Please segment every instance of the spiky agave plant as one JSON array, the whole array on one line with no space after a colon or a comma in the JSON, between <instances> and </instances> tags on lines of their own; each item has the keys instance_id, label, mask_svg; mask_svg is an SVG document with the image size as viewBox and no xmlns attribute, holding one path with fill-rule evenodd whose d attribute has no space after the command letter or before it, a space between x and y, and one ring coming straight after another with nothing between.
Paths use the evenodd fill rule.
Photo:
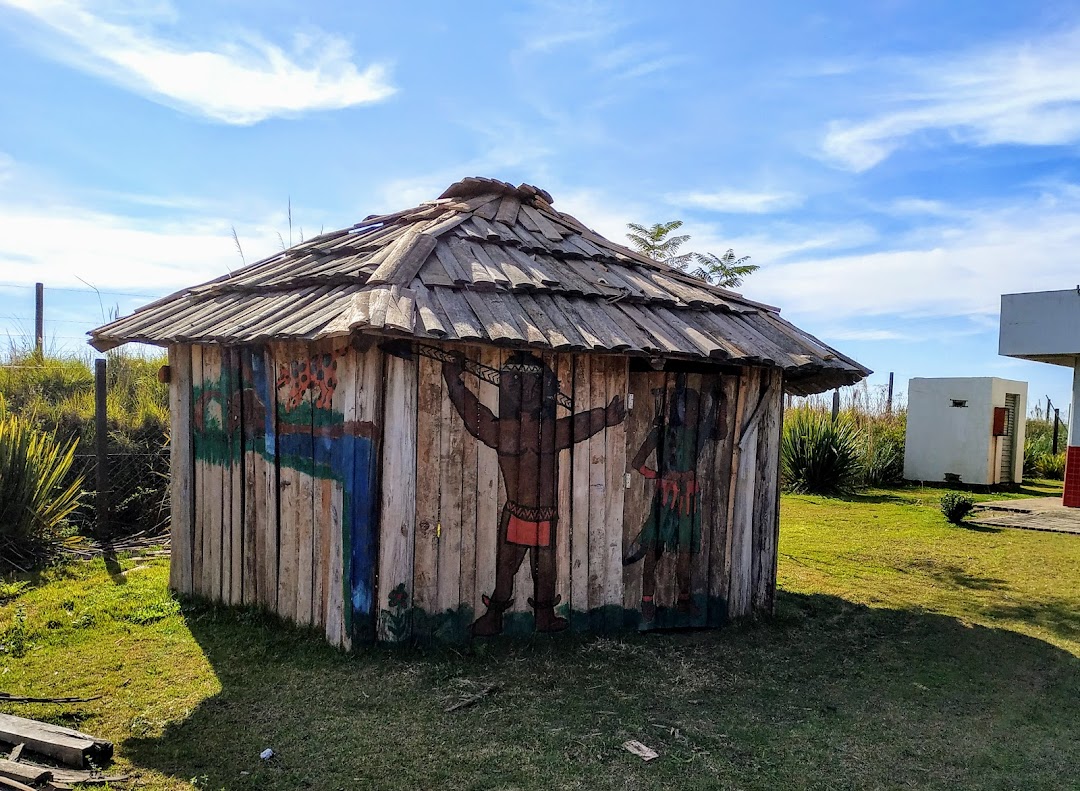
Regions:
<instances>
[{"instance_id":1,"label":"spiky agave plant","mask_svg":"<svg viewBox=\"0 0 1080 791\"><path fill-rule=\"evenodd\" d=\"M53 434L34 430L27 422L8 412L0 398L0 570L5 565L23 569L52 543L63 536L67 518L78 505L82 492L82 477L65 483L72 462L76 445L74 441L63 443L57 441Z\"/></svg>"},{"instance_id":2,"label":"spiky agave plant","mask_svg":"<svg viewBox=\"0 0 1080 791\"><path fill-rule=\"evenodd\" d=\"M834 421L828 413L806 408L790 410L785 414L781 447L782 482L791 491L832 496L850 494L858 487L861 474L859 429L851 420L842 414Z\"/></svg>"}]
</instances>

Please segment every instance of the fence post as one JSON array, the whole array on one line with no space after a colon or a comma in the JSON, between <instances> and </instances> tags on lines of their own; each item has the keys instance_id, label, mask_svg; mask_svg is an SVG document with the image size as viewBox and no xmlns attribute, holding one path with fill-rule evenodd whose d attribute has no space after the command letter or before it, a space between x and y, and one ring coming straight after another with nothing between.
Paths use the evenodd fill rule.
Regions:
<instances>
[{"instance_id":1,"label":"fence post","mask_svg":"<svg viewBox=\"0 0 1080 791\"><path fill-rule=\"evenodd\" d=\"M35 346L36 352L39 356L43 354L44 334L43 324L44 322L44 304L43 283L39 282L35 284Z\"/></svg>"},{"instance_id":2,"label":"fence post","mask_svg":"<svg viewBox=\"0 0 1080 791\"><path fill-rule=\"evenodd\" d=\"M894 372L890 372L889 375L887 395L886 406L886 414L891 414L892 412L893 397L894 391Z\"/></svg>"},{"instance_id":3,"label":"fence post","mask_svg":"<svg viewBox=\"0 0 1080 791\"><path fill-rule=\"evenodd\" d=\"M832 401L832 406L831 417L834 422L837 420L840 408L840 394L839 389L833 390Z\"/></svg>"},{"instance_id":4,"label":"fence post","mask_svg":"<svg viewBox=\"0 0 1080 791\"><path fill-rule=\"evenodd\" d=\"M105 359L96 359L95 364L95 442L96 464L96 485L97 537L99 541L105 541L107 537L108 521L108 482L109 478L108 461L108 438L106 368L107 364Z\"/></svg>"},{"instance_id":5,"label":"fence post","mask_svg":"<svg viewBox=\"0 0 1080 791\"><path fill-rule=\"evenodd\" d=\"M1059 408L1055 408L1054 411L1053 436L1052 441L1052 454L1056 456L1058 452L1058 439L1060 420L1060 412Z\"/></svg>"}]
</instances>

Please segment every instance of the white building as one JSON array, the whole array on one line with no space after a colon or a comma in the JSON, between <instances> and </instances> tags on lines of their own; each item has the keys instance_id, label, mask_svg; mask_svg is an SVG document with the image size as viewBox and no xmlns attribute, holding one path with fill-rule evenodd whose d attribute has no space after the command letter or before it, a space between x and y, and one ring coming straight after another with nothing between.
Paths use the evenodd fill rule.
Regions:
<instances>
[{"instance_id":1,"label":"white building","mask_svg":"<svg viewBox=\"0 0 1080 791\"><path fill-rule=\"evenodd\" d=\"M962 378L916 378L909 380L904 470L904 479L920 481L947 481L975 485L990 485L1020 482L1022 478L1028 383L989 377L966 377Z\"/></svg>"},{"instance_id":2,"label":"white building","mask_svg":"<svg viewBox=\"0 0 1080 791\"><path fill-rule=\"evenodd\" d=\"M999 341L999 354L1064 366L1073 369L1072 403L1075 407L1080 396L1080 298L1080 286L1064 290L1002 295ZM1080 421L1070 415L1063 505L1080 508Z\"/></svg>"}]
</instances>

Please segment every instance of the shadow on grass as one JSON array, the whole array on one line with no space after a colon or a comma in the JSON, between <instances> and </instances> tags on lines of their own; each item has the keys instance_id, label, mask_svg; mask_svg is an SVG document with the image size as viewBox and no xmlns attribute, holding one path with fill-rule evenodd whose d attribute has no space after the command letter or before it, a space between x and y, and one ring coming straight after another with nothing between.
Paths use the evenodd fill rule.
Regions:
<instances>
[{"instance_id":1,"label":"shadow on grass","mask_svg":"<svg viewBox=\"0 0 1080 791\"><path fill-rule=\"evenodd\" d=\"M973 532L984 533L999 533L1004 529L992 526L979 524L965 520L958 523L954 523L955 527Z\"/></svg>"},{"instance_id":2,"label":"shadow on grass","mask_svg":"<svg viewBox=\"0 0 1080 791\"><path fill-rule=\"evenodd\" d=\"M833 596L780 594L777 617L771 623L684 634L583 636L490 641L467 648L365 648L346 656L310 635L254 613L189 605L185 610L188 625L223 687L158 738L129 738L118 751L134 763L210 789L499 788L821 787L1056 788L1080 758L1074 723L1080 720L1080 659L1047 643L1009 631L967 625L953 618L911 611L868 608ZM1080 624L1067 607L1033 605L997 615L1040 623L1075 637ZM626 739L639 739L660 752L662 759L646 764L620 748ZM445 708L497 682L501 688L470 707L449 714ZM278 755L267 762L257 756L268 746ZM999 582L969 578L969 587Z\"/></svg>"}]
</instances>

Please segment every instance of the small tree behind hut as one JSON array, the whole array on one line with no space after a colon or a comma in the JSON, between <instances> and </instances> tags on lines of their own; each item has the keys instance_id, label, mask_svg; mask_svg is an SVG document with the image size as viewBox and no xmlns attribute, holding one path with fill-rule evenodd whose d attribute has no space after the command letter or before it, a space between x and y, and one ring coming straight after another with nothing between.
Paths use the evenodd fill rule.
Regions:
<instances>
[{"instance_id":1,"label":"small tree behind hut","mask_svg":"<svg viewBox=\"0 0 1080 791\"><path fill-rule=\"evenodd\" d=\"M679 253L680 247L690 239L689 235L668 236L671 232L681 228L683 223L680 219L645 227L635 223L628 223L630 232L627 237L634 249L652 259L683 270L694 276L724 288L738 288L745 278L759 269L758 265L748 264L750 256L737 257L731 247L722 256L711 253Z\"/></svg>"}]
</instances>

